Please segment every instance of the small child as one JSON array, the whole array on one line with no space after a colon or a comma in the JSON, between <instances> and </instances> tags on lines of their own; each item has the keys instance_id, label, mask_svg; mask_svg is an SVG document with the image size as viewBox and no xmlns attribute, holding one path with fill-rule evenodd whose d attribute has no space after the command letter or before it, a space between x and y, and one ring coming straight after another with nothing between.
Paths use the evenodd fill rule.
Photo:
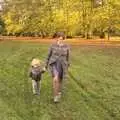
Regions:
<instances>
[{"instance_id":1,"label":"small child","mask_svg":"<svg viewBox=\"0 0 120 120\"><path fill-rule=\"evenodd\" d=\"M42 66L42 62L39 60L40 59L34 58L31 63L31 67L29 73L29 75L32 79L32 84L33 94L38 95L40 95L41 82L42 72L43 74L46 70L45 67Z\"/></svg>"}]
</instances>

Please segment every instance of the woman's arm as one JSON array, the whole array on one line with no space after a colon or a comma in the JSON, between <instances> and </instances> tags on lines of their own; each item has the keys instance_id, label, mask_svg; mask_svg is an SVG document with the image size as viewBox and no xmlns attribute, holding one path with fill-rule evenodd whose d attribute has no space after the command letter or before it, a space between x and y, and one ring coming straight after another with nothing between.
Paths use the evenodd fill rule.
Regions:
<instances>
[{"instance_id":1,"label":"woman's arm","mask_svg":"<svg viewBox=\"0 0 120 120\"><path fill-rule=\"evenodd\" d=\"M70 48L68 46L67 53L67 54L66 58L67 56L68 67L70 64L70 59L69 61L70 55Z\"/></svg>"}]
</instances>

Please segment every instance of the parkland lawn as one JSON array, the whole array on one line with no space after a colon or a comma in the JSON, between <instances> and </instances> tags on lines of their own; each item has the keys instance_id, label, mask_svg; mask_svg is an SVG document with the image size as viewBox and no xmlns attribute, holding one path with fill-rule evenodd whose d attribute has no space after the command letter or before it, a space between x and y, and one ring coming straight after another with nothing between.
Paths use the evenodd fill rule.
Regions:
<instances>
[{"instance_id":1,"label":"parkland lawn","mask_svg":"<svg viewBox=\"0 0 120 120\"><path fill-rule=\"evenodd\" d=\"M104 46L90 46L86 45L76 46L71 46L71 65L69 69L70 73L71 73L66 81L64 81L63 96L59 104L54 104L52 100L52 82L51 75L47 71L43 76L42 86L41 91L41 96L33 96L31 86L31 81L28 77L28 71L30 62L33 57L37 57L45 61L48 51L49 45L45 44L25 42L4 42L4 41L0 43L0 120L120 120L120 47L114 46L110 47Z\"/></svg>"}]
</instances>

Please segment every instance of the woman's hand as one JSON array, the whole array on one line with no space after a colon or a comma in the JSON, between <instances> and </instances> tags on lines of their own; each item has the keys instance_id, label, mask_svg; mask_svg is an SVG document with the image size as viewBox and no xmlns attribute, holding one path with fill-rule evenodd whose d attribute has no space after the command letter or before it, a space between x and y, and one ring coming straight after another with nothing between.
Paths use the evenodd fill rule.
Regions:
<instances>
[{"instance_id":1,"label":"woman's hand","mask_svg":"<svg viewBox=\"0 0 120 120\"><path fill-rule=\"evenodd\" d=\"M70 67L70 63L68 63L68 67Z\"/></svg>"},{"instance_id":2,"label":"woman's hand","mask_svg":"<svg viewBox=\"0 0 120 120\"><path fill-rule=\"evenodd\" d=\"M47 70L45 66L43 69L43 71L46 71Z\"/></svg>"}]
</instances>

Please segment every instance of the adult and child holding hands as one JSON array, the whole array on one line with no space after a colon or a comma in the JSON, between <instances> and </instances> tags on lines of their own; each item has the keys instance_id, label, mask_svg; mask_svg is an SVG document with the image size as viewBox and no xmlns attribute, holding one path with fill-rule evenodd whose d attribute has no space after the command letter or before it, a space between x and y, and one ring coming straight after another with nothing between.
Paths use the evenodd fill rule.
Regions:
<instances>
[{"instance_id":1,"label":"adult and child holding hands","mask_svg":"<svg viewBox=\"0 0 120 120\"><path fill-rule=\"evenodd\" d=\"M40 95L41 82L42 78L42 74L49 69L52 76L53 93L53 97L54 97L53 101L56 103L58 103L60 100L62 93L62 85L63 81L66 77L67 71L68 71L69 63L69 56L70 50L68 45L64 42L65 38L65 34L62 32L58 32L54 34L55 43L51 45L49 49L48 54L45 65L43 66L41 61L39 59L35 58L32 60L30 70L29 75L32 79L32 84L33 94L38 95Z\"/></svg>"}]
</instances>

